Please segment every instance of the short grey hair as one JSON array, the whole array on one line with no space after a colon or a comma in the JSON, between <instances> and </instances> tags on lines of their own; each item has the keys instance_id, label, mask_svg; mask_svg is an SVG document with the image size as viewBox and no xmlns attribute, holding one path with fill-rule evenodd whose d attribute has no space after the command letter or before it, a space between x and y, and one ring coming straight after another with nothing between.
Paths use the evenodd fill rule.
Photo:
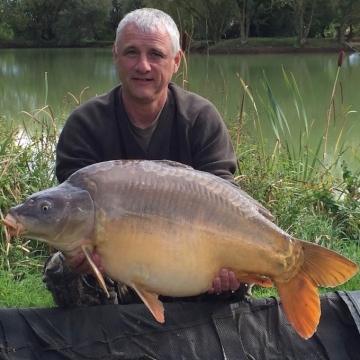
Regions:
<instances>
[{"instance_id":1,"label":"short grey hair","mask_svg":"<svg viewBox=\"0 0 360 360\"><path fill-rule=\"evenodd\" d=\"M142 8L133 11L125 15L125 16L120 22L117 28L116 35L115 44L115 51L118 51L117 45L122 33L124 28L129 24L133 24L141 31L145 33L154 33L160 30L166 30L168 34L173 48L174 56L179 52L180 48L180 35L177 26L172 18L167 14L160 10L151 8Z\"/></svg>"}]
</instances>

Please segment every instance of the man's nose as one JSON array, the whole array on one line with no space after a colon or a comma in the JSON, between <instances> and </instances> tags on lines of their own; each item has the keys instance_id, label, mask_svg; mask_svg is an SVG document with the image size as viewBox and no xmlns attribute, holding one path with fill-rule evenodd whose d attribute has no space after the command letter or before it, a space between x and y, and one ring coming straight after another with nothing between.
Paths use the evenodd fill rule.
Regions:
<instances>
[{"instance_id":1,"label":"man's nose","mask_svg":"<svg viewBox=\"0 0 360 360\"><path fill-rule=\"evenodd\" d=\"M138 61L136 65L136 70L142 73L145 73L150 71L151 69L150 62L149 62L147 57L145 54L141 54L138 59Z\"/></svg>"}]
</instances>

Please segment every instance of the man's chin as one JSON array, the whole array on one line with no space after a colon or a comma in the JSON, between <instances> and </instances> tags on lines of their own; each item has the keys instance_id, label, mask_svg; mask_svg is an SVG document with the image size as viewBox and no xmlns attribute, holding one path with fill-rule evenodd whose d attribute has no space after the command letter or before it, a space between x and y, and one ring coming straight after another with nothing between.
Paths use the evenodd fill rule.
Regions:
<instances>
[{"instance_id":1,"label":"man's chin","mask_svg":"<svg viewBox=\"0 0 360 360\"><path fill-rule=\"evenodd\" d=\"M137 101L142 102L148 102L153 100L157 97L154 96L154 91L134 91L130 93L131 98Z\"/></svg>"},{"instance_id":2,"label":"man's chin","mask_svg":"<svg viewBox=\"0 0 360 360\"><path fill-rule=\"evenodd\" d=\"M127 89L123 88L123 98L124 96L137 102L142 103L146 103L150 102L155 101L163 96L163 92L164 90L155 89L154 87L148 86L149 87L143 86L144 87L138 86L131 86L131 87Z\"/></svg>"}]
</instances>

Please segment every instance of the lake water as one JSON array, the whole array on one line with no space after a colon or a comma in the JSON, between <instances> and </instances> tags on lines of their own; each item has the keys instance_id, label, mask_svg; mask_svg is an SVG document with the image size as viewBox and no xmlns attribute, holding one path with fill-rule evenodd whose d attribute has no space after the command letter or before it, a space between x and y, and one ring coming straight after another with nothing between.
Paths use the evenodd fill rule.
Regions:
<instances>
[{"instance_id":1,"label":"lake water","mask_svg":"<svg viewBox=\"0 0 360 360\"><path fill-rule=\"evenodd\" d=\"M338 67L337 63L338 53L328 54L215 55L211 56L192 54L187 59L188 68L187 85L190 90L208 98L216 105L226 122L235 121L238 117L241 100L244 92L238 76L244 79L245 83L251 87L259 114L262 128L271 147L276 140L262 102L268 103L269 99L264 89L265 75L276 101L280 106L289 125L293 143L297 143L300 132L304 129L303 121L299 120L292 96L287 87L283 74L283 69L291 79L291 73L296 80L309 124L311 124L309 145L315 148L325 129L327 121L327 113ZM89 88L82 95L82 101L107 91L117 85L118 81L112 60L111 48L104 49L18 49L0 50L0 116L21 120L25 116L21 111L31 112L49 104L56 119L66 118L76 102L69 93L79 99L82 89ZM360 96L359 88L360 74L360 56L356 54L347 54L340 70L334 106L336 118L331 117L328 148L329 154L333 150L341 128L342 122L346 119L342 138L346 147L350 146L359 153L360 135ZM257 136L251 116L245 117L245 131ZM344 158L352 168L360 168L359 163L354 160L354 156L345 154ZM248 97L245 102L245 113L251 115L254 109ZM181 85L183 79L182 72L173 80Z\"/></svg>"}]
</instances>

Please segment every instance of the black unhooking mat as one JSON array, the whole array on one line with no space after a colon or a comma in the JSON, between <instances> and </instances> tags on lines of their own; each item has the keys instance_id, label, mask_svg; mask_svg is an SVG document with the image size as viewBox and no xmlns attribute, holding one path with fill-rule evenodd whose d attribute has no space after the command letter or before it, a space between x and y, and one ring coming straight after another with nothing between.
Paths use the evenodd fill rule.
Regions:
<instances>
[{"instance_id":1,"label":"black unhooking mat","mask_svg":"<svg viewBox=\"0 0 360 360\"><path fill-rule=\"evenodd\" d=\"M318 329L314 336L308 340L301 339L289 324L283 314L281 304L277 298L252 299L248 301L232 303L226 301L207 303L173 303L165 304L166 324L157 323L144 305L115 305L80 308L40 308L0 309L0 359L23 360L42 359L46 360L79 359L188 359L264 360L299 359L326 359L335 360L360 359L360 290L351 292L333 292L321 296L322 315Z\"/></svg>"}]
</instances>

